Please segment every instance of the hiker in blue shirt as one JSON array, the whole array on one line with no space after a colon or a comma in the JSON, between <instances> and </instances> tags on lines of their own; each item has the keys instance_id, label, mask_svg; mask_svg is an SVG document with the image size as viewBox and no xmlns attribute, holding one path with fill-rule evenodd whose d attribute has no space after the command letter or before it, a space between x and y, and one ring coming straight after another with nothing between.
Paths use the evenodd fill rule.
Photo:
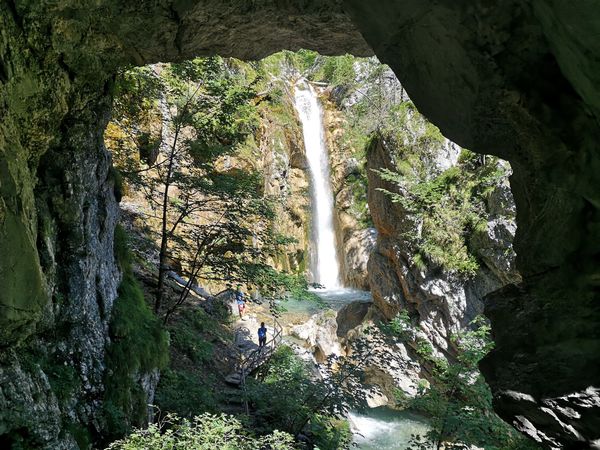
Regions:
<instances>
[{"instance_id":1,"label":"hiker in blue shirt","mask_svg":"<svg viewBox=\"0 0 600 450\"><path fill-rule=\"evenodd\" d=\"M259 347L263 347L266 345L267 335L267 329L264 322L261 322L261 327L258 329Z\"/></svg>"}]
</instances>

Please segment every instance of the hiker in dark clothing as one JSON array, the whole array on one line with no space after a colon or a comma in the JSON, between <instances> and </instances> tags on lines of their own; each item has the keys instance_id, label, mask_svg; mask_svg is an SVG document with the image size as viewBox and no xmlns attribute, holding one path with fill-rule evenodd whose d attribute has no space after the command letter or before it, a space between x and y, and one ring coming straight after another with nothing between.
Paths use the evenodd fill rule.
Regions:
<instances>
[{"instance_id":1,"label":"hiker in dark clothing","mask_svg":"<svg viewBox=\"0 0 600 450\"><path fill-rule=\"evenodd\" d=\"M264 322L261 322L261 327L258 329L259 347L263 347L266 345L267 335L267 329Z\"/></svg>"}]
</instances>

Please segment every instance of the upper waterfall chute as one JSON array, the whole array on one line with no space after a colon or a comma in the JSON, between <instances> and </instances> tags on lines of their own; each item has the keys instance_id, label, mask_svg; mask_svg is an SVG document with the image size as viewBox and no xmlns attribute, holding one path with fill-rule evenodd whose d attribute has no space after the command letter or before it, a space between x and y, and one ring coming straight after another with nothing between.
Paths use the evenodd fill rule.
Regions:
<instances>
[{"instance_id":1,"label":"upper waterfall chute","mask_svg":"<svg viewBox=\"0 0 600 450\"><path fill-rule=\"evenodd\" d=\"M323 113L317 94L311 84L304 79L300 79L295 85L295 107L298 113L302 125L306 156L311 177L311 191L313 215L313 231L315 255L312 270L314 281L322 285L327 289L335 289L341 287L339 263L334 225L333 210L334 206L333 195L330 179L329 157L324 134Z\"/></svg>"}]
</instances>

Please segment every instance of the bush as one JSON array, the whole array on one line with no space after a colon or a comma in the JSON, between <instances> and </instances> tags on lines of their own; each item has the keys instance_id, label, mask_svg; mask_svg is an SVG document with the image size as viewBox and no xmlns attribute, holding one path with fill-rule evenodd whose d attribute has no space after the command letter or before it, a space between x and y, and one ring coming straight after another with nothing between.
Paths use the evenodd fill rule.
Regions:
<instances>
[{"instance_id":1,"label":"bush","mask_svg":"<svg viewBox=\"0 0 600 450\"><path fill-rule=\"evenodd\" d=\"M197 305L185 305L173 317L168 328L170 337L170 364L168 369L162 372L160 381L156 391L155 403L160 410L174 413L181 417L189 418L207 412L217 412L218 396L217 377L215 365L215 348L218 348L217 341L228 342L233 338L226 329L215 319L214 315L210 315Z\"/></svg>"},{"instance_id":2,"label":"bush","mask_svg":"<svg viewBox=\"0 0 600 450\"><path fill-rule=\"evenodd\" d=\"M350 448L352 438L352 434L349 422L344 419L332 419L331 416L315 414L310 423L307 433L310 436L318 450L337 450Z\"/></svg>"},{"instance_id":3,"label":"bush","mask_svg":"<svg viewBox=\"0 0 600 450\"><path fill-rule=\"evenodd\" d=\"M186 318L182 318L175 326L170 327L171 344L176 350L184 355L195 364L209 362L213 354L213 347L211 343L206 341L201 334L204 330L205 326L202 317L207 321L206 314L202 311L197 309L192 312Z\"/></svg>"},{"instance_id":4,"label":"bush","mask_svg":"<svg viewBox=\"0 0 600 450\"><path fill-rule=\"evenodd\" d=\"M413 326L407 310L402 310L392 319L387 323L382 323L379 328L386 334L399 337L401 340L408 341L414 340L415 336L415 330Z\"/></svg>"},{"instance_id":5,"label":"bush","mask_svg":"<svg viewBox=\"0 0 600 450\"><path fill-rule=\"evenodd\" d=\"M108 449L115 450L162 450L166 449L223 450L291 450L295 448L293 439L289 434L278 431L259 437L254 437L247 432L240 421L231 416L204 414L190 421L180 419L175 415L168 415L159 425L153 424L144 430L137 430L125 439L112 443Z\"/></svg>"}]
</instances>

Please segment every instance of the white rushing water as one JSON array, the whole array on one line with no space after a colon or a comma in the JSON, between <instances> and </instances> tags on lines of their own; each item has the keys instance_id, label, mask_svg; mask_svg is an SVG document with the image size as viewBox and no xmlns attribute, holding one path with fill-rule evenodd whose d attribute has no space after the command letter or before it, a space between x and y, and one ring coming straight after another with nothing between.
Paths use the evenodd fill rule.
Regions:
<instances>
[{"instance_id":1,"label":"white rushing water","mask_svg":"<svg viewBox=\"0 0 600 450\"><path fill-rule=\"evenodd\" d=\"M328 290L340 288L339 263L336 248L336 243L333 218L333 195L330 181L329 160L325 140L323 122L323 112L317 94L314 89L307 81L302 79L295 84L295 107L298 113L302 124L306 155L311 177L311 189L313 209L313 235L315 243L315 254L313 271L314 281L322 285Z\"/></svg>"},{"instance_id":2,"label":"white rushing water","mask_svg":"<svg viewBox=\"0 0 600 450\"><path fill-rule=\"evenodd\" d=\"M362 450L403 450L409 448L413 436L424 436L430 428L424 419L411 413L394 411L383 407L381 408L373 409L363 413L351 412L348 417L354 436L354 443L357 449Z\"/></svg>"}]
</instances>

